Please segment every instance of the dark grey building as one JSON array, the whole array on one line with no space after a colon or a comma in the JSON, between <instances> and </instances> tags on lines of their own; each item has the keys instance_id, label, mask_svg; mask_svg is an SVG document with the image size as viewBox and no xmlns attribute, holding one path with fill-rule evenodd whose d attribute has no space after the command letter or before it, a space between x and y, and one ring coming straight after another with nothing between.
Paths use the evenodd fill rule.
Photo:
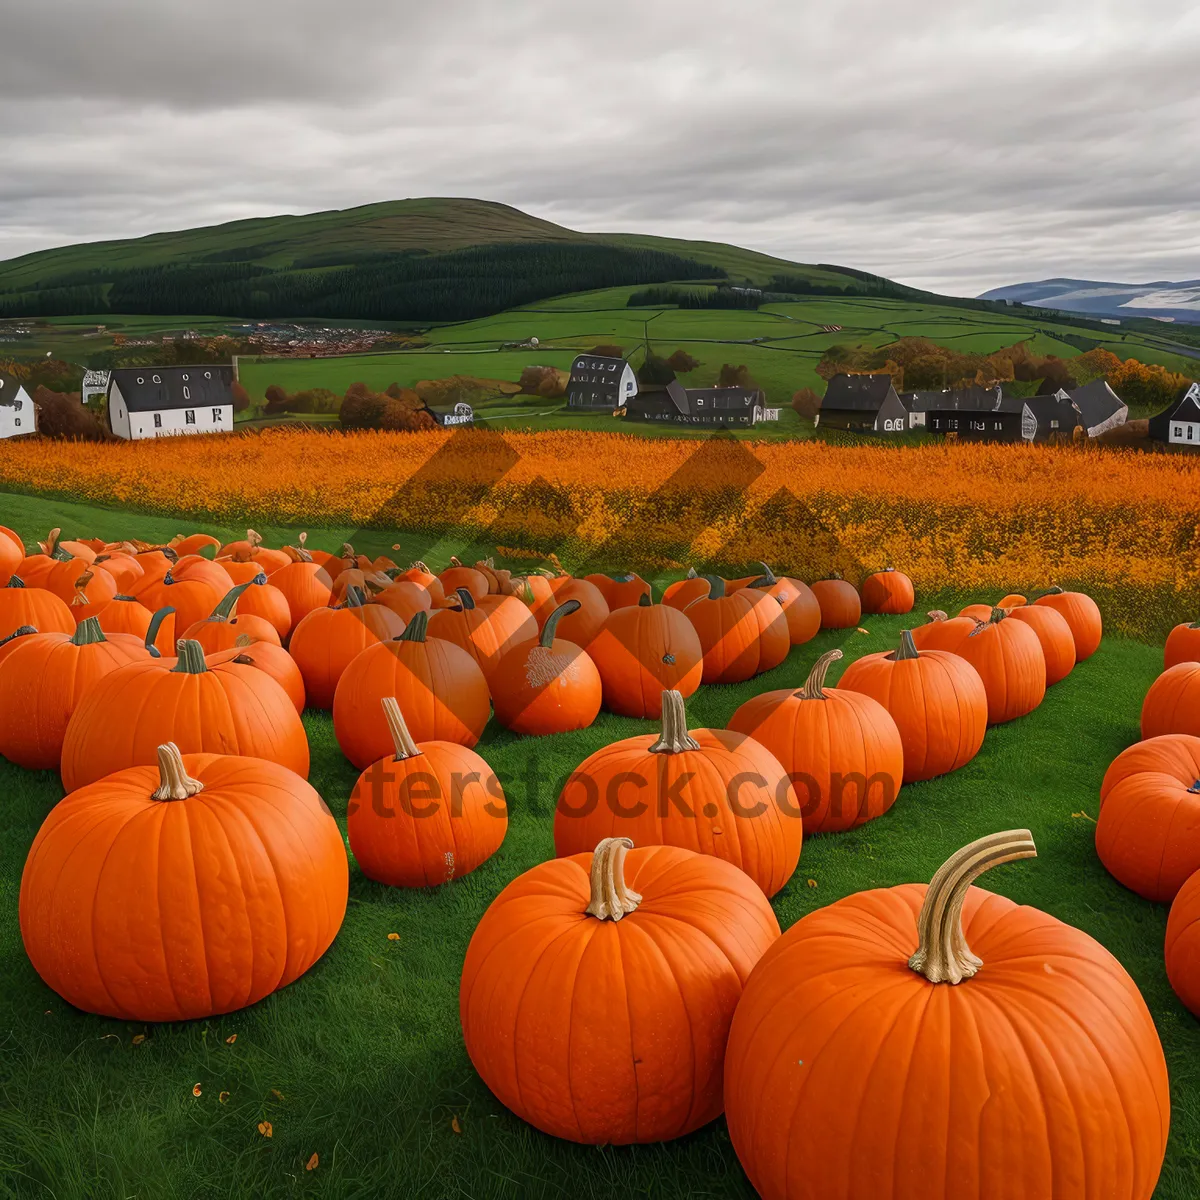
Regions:
<instances>
[{"instance_id":1,"label":"dark grey building","mask_svg":"<svg viewBox=\"0 0 1200 1200\"><path fill-rule=\"evenodd\" d=\"M568 408L576 409L613 412L625 406L629 399L638 394L638 382L630 364L621 358L585 354L577 357L573 362L567 390Z\"/></svg>"},{"instance_id":2,"label":"dark grey building","mask_svg":"<svg viewBox=\"0 0 1200 1200\"><path fill-rule=\"evenodd\" d=\"M1077 424L1082 425L1089 437L1093 437L1125 423L1128 418L1128 407L1116 394L1104 379L1098 379L1067 393L1078 417Z\"/></svg>"},{"instance_id":3,"label":"dark grey building","mask_svg":"<svg viewBox=\"0 0 1200 1200\"><path fill-rule=\"evenodd\" d=\"M983 440L1016 441L1022 438L1022 418L1025 401L1019 398L1006 396L1000 386L987 387L974 385L964 388L939 393L940 399L931 399L925 411L925 426L929 432L943 435L954 434L962 440Z\"/></svg>"},{"instance_id":4,"label":"dark grey building","mask_svg":"<svg viewBox=\"0 0 1200 1200\"><path fill-rule=\"evenodd\" d=\"M899 433L908 430L910 421L909 410L902 404L895 390L891 376L887 374L838 374L829 381L815 424L820 428L837 429L861 433Z\"/></svg>"},{"instance_id":5,"label":"dark grey building","mask_svg":"<svg viewBox=\"0 0 1200 1200\"><path fill-rule=\"evenodd\" d=\"M1173 405L1149 420L1149 437L1173 446L1196 450L1200 448L1200 384L1193 382L1185 395Z\"/></svg>"},{"instance_id":6,"label":"dark grey building","mask_svg":"<svg viewBox=\"0 0 1200 1200\"><path fill-rule=\"evenodd\" d=\"M703 389L686 389L677 381L673 381L664 388L642 392L630 400L626 407L627 419L683 425L718 427L749 427L760 421L778 420L780 410L766 408L762 390L733 387L718 387Z\"/></svg>"}]
</instances>

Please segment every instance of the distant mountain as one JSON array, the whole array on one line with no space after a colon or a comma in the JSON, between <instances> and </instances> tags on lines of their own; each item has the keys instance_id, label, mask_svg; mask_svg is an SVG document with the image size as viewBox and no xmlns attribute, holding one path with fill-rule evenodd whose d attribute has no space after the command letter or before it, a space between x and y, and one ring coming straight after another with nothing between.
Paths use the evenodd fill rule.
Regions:
<instances>
[{"instance_id":1,"label":"distant mountain","mask_svg":"<svg viewBox=\"0 0 1200 1200\"><path fill-rule=\"evenodd\" d=\"M1142 284L1130 284L1062 278L1006 286L983 293L979 298L1058 310L1101 318L1130 319L1136 317L1155 317L1190 323L1200 323L1200 280L1177 282L1159 281Z\"/></svg>"}]
</instances>

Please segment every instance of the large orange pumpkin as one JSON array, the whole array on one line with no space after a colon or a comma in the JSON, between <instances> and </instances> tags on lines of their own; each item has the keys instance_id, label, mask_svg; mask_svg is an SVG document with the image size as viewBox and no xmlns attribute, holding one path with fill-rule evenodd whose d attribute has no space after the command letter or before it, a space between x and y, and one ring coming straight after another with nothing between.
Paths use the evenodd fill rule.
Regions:
<instances>
[{"instance_id":1,"label":"large orange pumpkin","mask_svg":"<svg viewBox=\"0 0 1200 1200\"><path fill-rule=\"evenodd\" d=\"M336 690L333 707L334 732L345 757L360 770L386 756L393 741L380 704L385 697L396 697L417 742L449 741L472 747L477 743L490 714L490 701L487 683L476 661L458 645L438 638L427 638L428 614L419 611L399 638L370 647L357 656L343 673Z\"/></svg>"},{"instance_id":2,"label":"large orange pumpkin","mask_svg":"<svg viewBox=\"0 0 1200 1200\"><path fill-rule=\"evenodd\" d=\"M445 596L449 598L461 589L467 590L475 601L481 600L489 594L490 590L488 578L479 570L463 565L457 557L452 557L450 566L441 572L438 578Z\"/></svg>"},{"instance_id":3,"label":"large orange pumpkin","mask_svg":"<svg viewBox=\"0 0 1200 1200\"><path fill-rule=\"evenodd\" d=\"M121 667L104 676L83 696L67 727L62 756L62 778L68 792L128 767L149 765L157 760L157 747L169 741L179 744L186 753L222 753L269 759L307 778L310 752L303 726L289 697L273 679L253 666L224 662L210 670L199 643L180 640L178 661L151 659Z\"/></svg>"},{"instance_id":4,"label":"large orange pumpkin","mask_svg":"<svg viewBox=\"0 0 1200 1200\"><path fill-rule=\"evenodd\" d=\"M382 703L395 751L367 768L356 783L347 806L347 829L351 848L364 875L378 882L397 887L426 887L440 885L476 869L500 847L507 830L507 810L503 790L496 775L474 751L455 742L414 742L395 699L387 696Z\"/></svg>"},{"instance_id":5,"label":"large orange pumpkin","mask_svg":"<svg viewBox=\"0 0 1200 1200\"><path fill-rule=\"evenodd\" d=\"M825 688L825 678L831 664L843 655L835 648L822 655L814 665L803 688L766 692L743 703L729 721L729 728L755 739L775 755L786 771L798 797L805 833L840 831L854 827L882 815L892 806L903 781L904 757L901 735L889 712L872 697L845 688Z\"/></svg>"},{"instance_id":6,"label":"large orange pumpkin","mask_svg":"<svg viewBox=\"0 0 1200 1200\"><path fill-rule=\"evenodd\" d=\"M497 721L517 734L540 736L586 728L592 724L599 712L602 698L602 680L591 657L575 642L556 636L561 620L580 608L578 600L567 600L547 620L537 641L519 643L504 652L491 678L491 691Z\"/></svg>"},{"instance_id":7,"label":"large orange pumpkin","mask_svg":"<svg viewBox=\"0 0 1200 1200\"><path fill-rule=\"evenodd\" d=\"M810 588L818 602L821 613L821 628L854 628L860 623L862 614L861 597L855 588L845 580L835 577L814 582Z\"/></svg>"},{"instance_id":8,"label":"large orange pumpkin","mask_svg":"<svg viewBox=\"0 0 1200 1200\"><path fill-rule=\"evenodd\" d=\"M911 612L914 606L915 594L911 578L889 566L880 571L870 575L862 582L861 599L862 610L868 613L897 615Z\"/></svg>"},{"instance_id":9,"label":"large orange pumpkin","mask_svg":"<svg viewBox=\"0 0 1200 1200\"><path fill-rule=\"evenodd\" d=\"M560 618L557 635L589 651L593 642L609 616L610 609L601 591L592 583L563 574L551 577L549 581L554 601L550 612L573 600L579 607ZM537 618L539 629L543 628L551 613L544 613Z\"/></svg>"},{"instance_id":10,"label":"large orange pumpkin","mask_svg":"<svg viewBox=\"0 0 1200 1200\"><path fill-rule=\"evenodd\" d=\"M817 634L821 626L821 607L810 587L798 579L787 577L776 577L767 563L761 563L765 574L750 581L746 586L765 591L779 603L786 619L791 645L804 644Z\"/></svg>"},{"instance_id":11,"label":"large orange pumpkin","mask_svg":"<svg viewBox=\"0 0 1200 1200\"><path fill-rule=\"evenodd\" d=\"M628 837L643 845L675 845L722 859L742 869L769 897L783 887L796 869L804 835L799 803L783 766L766 748L742 734L718 729L687 730L683 698L678 692L667 692L662 698L662 729L659 735L641 735L621 740L592 754L571 774L558 799L554 824L555 852L559 857L582 852L581 848L607 837Z\"/></svg>"},{"instance_id":12,"label":"large orange pumpkin","mask_svg":"<svg viewBox=\"0 0 1200 1200\"><path fill-rule=\"evenodd\" d=\"M54 564L44 577L40 586L52 592L70 606L74 604L99 604L111 599L118 591L114 577L102 567L73 560Z\"/></svg>"},{"instance_id":13,"label":"large orange pumpkin","mask_svg":"<svg viewBox=\"0 0 1200 1200\"><path fill-rule=\"evenodd\" d=\"M1035 600L1033 604L1048 606L1058 611L1066 620L1072 631L1076 646L1076 658L1079 663L1086 660L1098 649L1102 636L1102 616L1094 600L1084 593L1065 591L1055 585Z\"/></svg>"},{"instance_id":14,"label":"large orange pumpkin","mask_svg":"<svg viewBox=\"0 0 1200 1200\"><path fill-rule=\"evenodd\" d=\"M476 1070L499 1100L524 1120L552 1136L597 1145L661 1142L700 1128L722 1112L722 1067L728 1028L750 970L778 937L778 924L768 902L748 878L727 863L675 847L630 848L626 839L609 839L585 854L539 864L509 884L492 903L474 932L465 959L460 991L460 1016L466 1049Z\"/></svg>"},{"instance_id":15,"label":"large orange pumpkin","mask_svg":"<svg viewBox=\"0 0 1200 1200\"><path fill-rule=\"evenodd\" d=\"M4 533L0 531L0 586L5 586L25 557L23 547Z\"/></svg>"},{"instance_id":16,"label":"large orange pumpkin","mask_svg":"<svg viewBox=\"0 0 1200 1200\"><path fill-rule=\"evenodd\" d=\"M201 581L209 584L223 594L234 582L223 565L196 555L190 555L185 557L179 557L171 569L171 575L176 582L189 581Z\"/></svg>"},{"instance_id":17,"label":"large orange pumpkin","mask_svg":"<svg viewBox=\"0 0 1200 1200\"><path fill-rule=\"evenodd\" d=\"M1150 901L1170 902L1187 879L1200 868L1200 737L1177 734L1154 737L1128 748L1109 766L1101 787L1100 808L1095 831L1096 851L1107 870L1123 885Z\"/></svg>"},{"instance_id":18,"label":"large orange pumpkin","mask_svg":"<svg viewBox=\"0 0 1200 1200\"><path fill-rule=\"evenodd\" d=\"M714 576L704 576L709 584L709 594L691 603L684 612L696 631L703 651L703 683L737 683L774 668L786 658L791 643L787 624L778 602L765 592L748 588L726 595L724 580Z\"/></svg>"},{"instance_id":19,"label":"large orange pumpkin","mask_svg":"<svg viewBox=\"0 0 1200 1200\"><path fill-rule=\"evenodd\" d=\"M326 568L311 561L297 561L280 568L269 576L270 584L282 593L288 605L291 625L293 629L312 611L329 606L332 598L333 579Z\"/></svg>"},{"instance_id":20,"label":"large orange pumpkin","mask_svg":"<svg viewBox=\"0 0 1200 1200\"><path fill-rule=\"evenodd\" d=\"M78 704L101 678L120 667L150 657L140 641L133 636L116 634L109 640L94 617L82 621L71 637L63 633L42 633L22 638L11 654L7 655L0 670L0 755L25 769L56 769L59 764L68 721Z\"/></svg>"},{"instance_id":21,"label":"large orange pumpkin","mask_svg":"<svg viewBox=\"0 0 1200 1200\"><path fill-rule=\"evenodd\" d=\"M1168 669L1183 662L1200 662L1200 622L1179 624L1172 629L1167 638L1164 649L1164 669Z\"/></svg>"},{"instance_id":22,"label":"large orange pumpkin","mask_svg":"<svg viewBox=\"0 0 1200 1200\"><path fill-rule=\"evenodd\" d=\"M520 643L535 643L538 636L537 623L528 608L516 597L485 594L479 599L467 588L459 587L449 606L432 613L429 619L429 635L454 643L471 655L487 679L496 670L503 655Z\"/></svg>"},{"instance_id":23,"label":"large orange pumpkin","mask_svg":"<svg viewBox=\"0 0 1200 1200\"><path fill-rule=\"evenodd\" d=\"M1009 619L1019 621L1032 629L1038 638L1046 664L1046 686L1052 686L1070 674L1076 663L1075 641L1069 625L1061 614L1050 606L1024 605L1009 607L999 605L1008 615Z\"/></svg>"},{"instance_id":24,"label":"large orange pumpkin","mask_svg":"<svg viewBox=\"0 0 1200 1200\"><path fill-rule=\"evenodd\" d=\"M176 629L181 632L206 619L220 603L229 590L229 580L219 587L209 580L197 579L176 580L172 572L168 571L161 579L156 579L148 572L137 584L131 594L152 612L168 606L174 610L176 617Z\"/></svg>"},{"instance_id":25,"label":"large orange pumpkin","mask_svg":"<svg viewBox=\"0 0 1200 1200\"><path fill-rule=\"evenodd\" d=\"M432 604L432 598L428 590L418 583L411 581L398 581L381 588L368 585L368 592L372 598L372 602L388 608L399 616L407 624L418 611L430 611Z\"/></svg>"},{"instance_id":26,"label":"large orange pumpkin","mask_svg":"<svg viewBox=\"0 0 1200 1200\"><path fill-rule=\"evenodd\" d=\"M981 679L971 663L946 651L918 651L908 630L903 630L899 648L893 652L868 655L851 663L842 675L838 688L858 691L875 699L888 711L897 726L903 746L904 782L924 780L956 770L974 758L982 745L987 725L987 696Z\"/></svg>"},{"instance_id":27,"label":"large orange pumpkin","mask_svg":"<svg viewBox=\"0 0 1200 1200\"><path fill-rule=\"evenodd\" d=\"M951 857L927 887L911 885L861 892L804 916L764 955L748 983L732 1024L726 1057L725 1098L730 1138L751 1185L766 1200L1150 1200L1163 1163L1169 1126L1170 1098L1165 1060L1153 1020L1135 984L1115 958L1093 938L1045 913L969 886L984 869L1036 854L1027 830L982 838Z\"/></svg>"},{"instance_id":28,"label":"large orange pumpkin","mask_svg":"<svg viewBox=\"0 0 1200 1200\"><path fill-rule=\"evenodd\" d=\"M173 610L162 610L162 615L155 624L155 615L132 596L118 595L106 603L89 607L87 615L94 617L106 635L125 634L135 636L141 643L155 646L160 654L173 655L176 640L174 614Z\"/></svg>"},{"instance_id":29,"label":"large orange pumpkin","mask_svg":"<svg viewBox=\"0 0 1200 1200\"><path fill-rule=\"evenodd\" d=\"M256 640L282 645L274 625L263 618L243 613L241 609L241 602L253 584L243 583L231 589L206 619L195 623L184 631L183 638L199 642L206 653L215 653L235 647L238 638L244 635Z\"/></svg>"},{"instance_id":30,"label":"large orange pumpkin","mask_svg":"<svg viewBox=\"0 0 1200 1200\"><path fill-rule=\"evenodd\" d=\"M250 1005L301 976L331 945L344 917L348 891L348 866L339 827L316 792L293 772L261 759L205 754L181 756L174 745L164 745L157 750L158 765L126 769L72 793L49 812L30 850L20 884L19 919L26 952L44 982L76 1008L125 1020L160 1022L210 1017Z\"/></svg>"},{"instance_id":31,"label":"large orange pumpkin","mask_svg":"<svg viewBox=\"0 0 1200 1200\"><path fill-rule=\"evenodd\" d=\"M404 621L387 607L366 603L362 592L352 587L348 592L345 604L339 607L316 609L301 620L292 633L288 648L303 677L308 704L314 708L331 709L338 683L349 664L366 648L400 636L406 627Z\"/></svg>"},{"instance_id":32,"label":"large orange pumpkin","mask_svg":"<svg viewBox=\"0 0 1200 1200\"><path fill-rule=\"evenodd\" d=\"M1181 734L1200 735L1200 662L1185 661L1164 671L1151 685L1144 700L1141 716L1141 729L1143 740L1165 734Z\"/></svg>"},{"instance_id":33,"label":"large orange pumpkin","mask_svg":"<svg viewBox=\"0 0 1200 1200\"><path fill-rule=\"evenodd\" d=\"M145 574L144 567L133 553L116 552L103 554L97 557L95 565L103 567L114 579L119 593L127 594Z\"/></svg>"},{"instance_id":34,"label":"large orange pumpkin","mask_svg":"<svg viewBox=\"0 0 1200 1200\"><path fill-rule=\"evenodd\" d=\"M955 644L941 645L935 641L934 645L960 655L974 666L983 681L988 697L988 718L990 724L1004 723L1033 711L1045 697L1047 674L1046 662L1038 636L1031 627L1011 618L1004 609L995 608L988 622L975 623L974 628Z\"/></svg>"},{"instance_id":35,"label":"large orange pumpkin","mask_svg":"<svg viewBox=\"0 0 1200 1200\"><path fill-rule=\"evenodd\" d=\"M965 636L974 630L980 622L977 618L965 616L949 618L946 612L941 610L933 610L926 614L929 618L928 623L917 627L911 631L914 643L919 650L952 650L959 645Z\"/></svg>"},{"instance_id":36,"label":"large orange pumpkin","mask_svg":"<svg viewBox=\"0 0 1200 1200\"><path fill-rule=\"evenodd\" d=\"M594 585L601 593L611 611L621 608L640 604L642 595L652 599L652 585L635 573L628 572L621 574L590 574L585 577L586 581Z\"/></svg>"},{"instance_id":37,"label":"large orange pumpkin","mask_svg":"<svg viewBox=\"0 0 1200 1200\"><path fill-rule=\"evenodd\" d=\"M1200 1016L1200 871L1196 871L1183 885L1173 901L1167 925L1164 949L1165 965L1170 984L1183 1004L1196 1016Z\"/></svg>"},{"instance_id":38,"label":"large orange pumpkin","mask_svg":"<svg viewBox=\"0 0 1200 1200\"><path fill-rule=\"evenodd\" d=\"M19 576L13 575L0 590L0 639L6 638L18 629L29 626L42 633L54 632L73 633L76 623L68 605L53 593L37 587L27 587Z\"/></svg>"},{"instance_id":39,"label":"large orange pumpkin","mask_svg":"<svg viewBox=\"0 0 1200 1200\"><path fill-rule=\"evenodd\" d=\"M269 582L266 574L259 570L252 577L235 579L237 583L249 582L249 586L238 601L237 610L239 616L258 618L270 624L281 644L289 635L292 629L290 605L283 593Z\"/></svg>"},{"instance_id":40,"label":"large orange pumpkin","mask_svg":"<svg viewBox=\"0 0 1200 1200\"><path fill-rule=\"evenodd\" d=\"M244 636L235 643L236 654L231 660L237 664L247 664L263 671L279 684L291 701L298 714L303 714L306 706L306 697L303 678L298 667L288 651L273 643L267 642L255 642Z\"/></svg>"},{"instance_id":41,"label":"large orange pumpkin","mask_svg":"<svg viewBox=\"0 0 1200 1200\"><path fill-rule=\"evenodd\" d=\"M677 691L686 698L694 693L701 684L703 651L694 627L685 614L665 605L653 605L645 595L639 603L612 611L589 649L602 681L604 707L612 712L623 716L659 718L664 691Z\"/></svg>"},{"instance_id":42,"label":"large orange pumpkin","mask_svg":"<svg viewBox=\"0 0 1200 1200\"><path fill-rule=\"evenodd\" d=\"M664 605L683 611L695 600L708 597L711 589L709 578L697 574L693 568L689 568L687 575L683 579L672 582L663 590L662 600Z\"/></svg>"}]
</instances>

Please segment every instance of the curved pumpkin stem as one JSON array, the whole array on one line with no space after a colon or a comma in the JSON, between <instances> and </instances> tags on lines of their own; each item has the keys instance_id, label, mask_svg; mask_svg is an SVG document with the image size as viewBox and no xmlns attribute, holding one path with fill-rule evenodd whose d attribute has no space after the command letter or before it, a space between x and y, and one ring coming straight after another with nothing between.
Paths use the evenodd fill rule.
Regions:
<instances>
[{"instance_id":1,"label":"curved pumpkin stem","mask_svg":"<svg viewBox=\"0 0 1200 1200\"><path fill-rule=\"evenodd\" d=\"M700 749L699 743L688 733L684 700L680 692L673 690L664 690L662 694L662 712L660 737L649 748L649 753L662 753L671 754Z\"/></svg>"},{"instance_id":2,"label":"curved pumpkin stem","mask_svg":"<svg viewBox=\"0 0 1200 1200\"><path fill-rule=\"evenodd\" d=\"M823 689L828 671L832 664L843 657L843 653L840 649L834 648L821 655L816 661L810 671L803 688L795 694L797 698L804 700L821 700L826 699Z\"/></svg>"},{"instance_id":3,"label":"curved pumpkin stem","mask_svg":"<svg viewBox=\"0 0 1200 1200\"><path fill-rule=\"evenodd\" d=\"M207 620L213 622L225 622L231 619L235 614L237 602L253 582L253 580L237 586L227 593Z\"/></svg>"},{"instance_id":4,"label":"curved pumpkin stem","mask_svg":"<svg viewBox=\"0 0 1200 1200\"><path fill-rule=\"evenodd\" d=\"M763 575L753 581L749 586L760 589L768 588L778 583L778 579L768 564L764 562L757 563L763 568Z\"/></svg>"},{"instance_id":5,"label":"curved pumpkin stem","mask_svg":"<svg viewBox=\"0 0 1200 1200\"><path fill-rule=\"evenodd\" d=\"M24 589L26 585L21 578L14 574L9 579L5 586L8 588L13 588Z\"/></svg>"},{"instance_id":6,"label":"curved pumpkin stem","mask_svg":"<svg viewBox=\"0 0 1200 1200\"><path fill-rule=\"evenodd\" d=\"M455 589L456 594L464 611L473 611L476 607L476 603L472 593L466 588L460 587Z\"/></svg>"},{"instance_id":7,"label":"curved pumpkin stem","mask_svg":"<svg viewBox=\"0 0 1200 1200\"><path fill-rule=\"evenodd\" d=\"M903 629L900 635L900 647L887 657L891 661L900 661L917 659L921 656L914 642L910 629Z\"/></svg>"},{"instance_id":8,"label":"curved pumpkin stem","mask_svg":"<svg viewBox=\"0 0 1200 1200\"><path fill-rule=\"evenodd\" d=\"M951 856L935 874L928 888L918 920L919 946L908 962L909 967L933 983L957 984L975 975L984 963L968 949L962 927L962 909L970 884L983 873L1001 864L1037 856L1036 846L1029 830L1016 830L993 834L973 842Z\"/></svg>"},{"instance_id":9,"label":"curved pumpkin stem","mask_svg":"<svg viewBox=\"0 0 1200 1200\"><path fill-rule=\"evenodd\" d=\"M393 697L384 697L381 702L395 750L395 761L402 761L423 754L413 738L405 722L397 700Z\"/></svg>"},{"instance_id":10,"label":"curved pumpkin stem","mask_svg":"<svg viewBox=\"0 0 1200 1200\"><path fill-rule=\"evenodd\" d=\"M162 625L168 616L175 614L175 608L167 606L158 610L152 615L144 643L145 647L152 657L157 658L163 657L155 644Z\"/></svg>"},{"instance_id":11,"label":"curved pumpkin stem","mask_svg":"<svg viewBox=\"0 0 1200 1200\"><path fill-rule=\"evenodd\" d=\"M618 921L636 910L643 897L625 886L624 865L626 854L633 846L633 841L623 836L603 839L594 851L590 875L590 901L585 912L598 919Z\"/></svg>"},{"instance_id":12,"label":"curved pumpkin stem","mask_svg":"<svg viewBox=\"0 0 1200 1200\"><path fill-rule=\"evenodd\" d=\"M415 613L404 630L395 640L400 641L425 642L429 617L429 612L422 610Z\"/></svg>"},{"instance_id":13,"label":"curved pumpkin stem","mask_svg":"<svg viewBox=\"0 0 1200 1200\"><path fill-rule=\"evenodd\" d=\"M357 586L352 586L347 589L342 606L343 609L358 609L363 607L368 601L365 591Z\"/></svg>"},{"instance_id":14,"label":"curved pumpkin stem","mask_svg":"<svg viewBox=\"0 0 1200 1200\"><path fill-rule=\"evenodd\" d=\"M948 620L948 613L943 610L930 610L926 614L930 621L931 622L936 622Z\"/></svg>"},{"instance_id":15,"label":"curved pumpkin stem","mask_svg":"<svg viewBox=\"0 0 1200 1200\"><path fill-rule=\"evenodd\" d=\"M178 664L172 671L179 673L196 675L208 672L204 651L201 643L191 640L182 640L177 643Z\"/></svg>"},{"instance_id":16,"label":"curved pumpkin stem","mask_svg":"<svg viewBox=\"0 0 1200 1200\"><path fill-rule=\"evenodd\" d=\"M652 607L653 602L650 596L643 592L639 597L638 606L641 607Z\"/></svg>"},{"instance_id":17,"label":"curved pumpkin stem","mask_svg":"<svg viewBox=\"0 0 1200 1200\"><path fill-rule=\"evenodd\" d=\"M103 643L107 640L101 628L97 617L88 617L78 624L75 633L70 640L73 645L80 646Z\"/></svg>"},{"instance_id":18,"label":"curved pumpkin stem","mask_svg":"<svg viewBox=\"0 0 1200 1200\"><path fill-rule=\"evenodd\" d=\"M160 786L152 795L153 800L164 801L185 800L203 791L203 784L187 774L180 751L174 742L158 746L157 753L160 776Z\"/></svg>"},{"instance_id":19,"label":"curved pumpkin stem","mask_svg":"<svg viewBox=\"0 0 1200 1200\"><path fill-rule=\"evenodd\" d=\"M1008 618L1009 614L1008 610L998 607L993 607L988 624L996 624L1003 620Z\"/></svg>"},{"instance_id":20,"label":"curved pumpkin stem","mask_svg":"<svg viewBox=\"0 0 1200 1200\"><path fill-rule=\"evenodd\" d=\"M257 548L263 544L263 540L262 536L252 529L247 529L245 541L252 547Z\"/></svg>"},{"instance_id":21,"label":"curved pumpkin stem","mask_svg":"<svg viewBox=\"0 0 1200 1200\"><path fill-rule=\"evenodd\" d=\"M37 628L29 625L24 625L19 627L7 636L0 640L0 647L20 637L38 633Z\"/></svg>"},{"instance_id":22,"label":"curved pumpkin stem","mask_svg":"<svg viewBox=\"0 0 1200 1200\"><path fill-rule=\"evenodd\" d=\"M556 608L547 619L539 639L539 644L542 648L551 649L557 627L560 620L578 610L581 606L580 602L570 598Z\"/></svg>"},{"instance_id":23,"label":"curved pumpkin stem","mask_svg":"<svg viewBox=\"0 0 1200 1200\"><path fill-rule=\"evenodd\" d=\"M709 594L707 598L713 600L720 599L725 596L725 582L721 577L713 575L706 574L699 577L703 579L709 584Z\"/></svg>"}]
</instances>

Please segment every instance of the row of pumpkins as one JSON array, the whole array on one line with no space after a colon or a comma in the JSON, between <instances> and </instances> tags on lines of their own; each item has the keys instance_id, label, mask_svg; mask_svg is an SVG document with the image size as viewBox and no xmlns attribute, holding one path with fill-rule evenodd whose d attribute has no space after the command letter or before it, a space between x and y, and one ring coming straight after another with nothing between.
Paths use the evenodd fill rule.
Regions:
<instances>
[{"instance_id":1,"label":"row of pumpkins","mask_svg":"<svg viewBox=\"0 0 1200 1200\"><path fill-rule=\"evenodd\" d=\"M507 829L502 789L473 747L492 701L499 716L509 689L525 691L514 719L588 722L574 695L585 657L600 676L597 705L663 720L661 735L626 739L591 756L567 783L554 826L557 857L519 876L492 902L471 939L461 980L460 1013L466 1048L485 1083L512 1110L546 1133L587 1143L654 1142L683 1135L726 1112L733 1145L754 1186L767 1198L1020 1196L1113 1197L1149 1200L1162 1165L1170 1113L1166 1068L1152 1020L1132 980L1100 944L1046 914L969 887L983 870L1036 853L1027 830L993 835L954 854L929 884L858 893L801 919L783 936L767 899L795 870L803 831L845 829L882 812L904 779L925 779L971 759L987 725L1035 708L1067 657L1060 627L1019 610L1043 608L1068 629L1075 661L1099 644L1099 612L1079 593L1054 593L1029 606L1010 596L986 616L938 617L902 639L898 651L854 662L836 689L823 683L837 650L820 657L805 687L751 699L724 730L687 730L683 699L702 680L746 678L783 660L770 627L783 620L789 645L814 635L831 591L829 623L858 624L858 593L772 578L683 580L657 605L637 578L504 577L487 563L442 574L346 559L338 566L299 546L271 569L254 538L203 557L204 542L161 548L58 543L52 537L37 556L18 551L19 602L0 606L0 729L23 723L29 752L52 757L56 728L40 727L46 687L70 698L58 759L70 795L52 810L31 848L21 886L20 919L27 952L43 980L79 1008L129 1019L171 1020L232 1011L300 976L330 946L345 913L349 871L338 826L306 779L307 745L298 716L306 691L330 703L342 749L363 771L347 809L351 847L367 875L397 884L441 883L487 859ZM273 587L287 602L289 652L248 619L243 600ZM259 568L234 598L200 594L201 565ZM646 779L669 806L647 816L616 797L627 779ZM73 571L69 609L71 628L28 634ZM145 588L134 633L104 632L104 614ZM516 641L492 617L513 599L542 629ZM156 585L117 578L106 564L125 557L154 570L168 562ZM349 654L375 608L400 618ZM832 802L837 781L862 780L851 812ZM577 627L596 612L586 582L609 609L590 639ZM121 591L88 593L103 570ZM458 786L456 809L428 803ZM305 655L306 621L324 622ZM558 636L573 617L579 642ZM301 677L289 692L285 658ZM163 607L177 627L163 637Z\"/></svg>"}]
</instances>

